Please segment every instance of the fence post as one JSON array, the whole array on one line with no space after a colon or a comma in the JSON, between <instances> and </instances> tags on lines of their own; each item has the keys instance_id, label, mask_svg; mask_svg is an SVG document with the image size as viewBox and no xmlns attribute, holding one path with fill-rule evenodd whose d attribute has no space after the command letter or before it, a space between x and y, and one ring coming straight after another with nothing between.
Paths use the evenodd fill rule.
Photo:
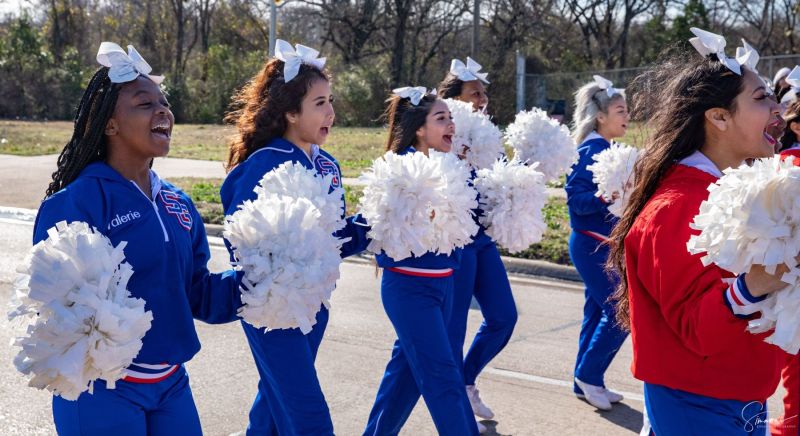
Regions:
<instances>
[{"instance_id":1,"label":"fence post","mask_svg":"<svg viewBox=\"0 0 800 436\"><path fill-rule=\"evenodd\" d=\"M516 98L516 111L519 112L525 109L525 81L526 77L525 58L520 53L518 49L516 52L516 83L517 87Z\"/></svg>"}]
</instances>

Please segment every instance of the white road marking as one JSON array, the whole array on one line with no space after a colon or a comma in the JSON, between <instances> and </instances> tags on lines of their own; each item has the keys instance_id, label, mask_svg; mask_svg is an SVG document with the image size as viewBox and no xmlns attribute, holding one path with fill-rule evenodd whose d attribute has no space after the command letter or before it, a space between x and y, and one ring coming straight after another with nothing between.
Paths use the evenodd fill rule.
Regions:
<instances>
[{"instance_id":1,"label":"white road marking","mask_svg":"<svg viewBox=\"0 0 800 436\"><path fill-rule=\"evenodd\" d=\"M573 381L568 381L539 376L503 369L492 367L486 367L483 371L490 374L510 378L554 386L566 387L571 389L573 385ZM641 393L637 393L613 390L623 395L626 399L636 401L645 402Z\"/></svg>"}]
</instances>

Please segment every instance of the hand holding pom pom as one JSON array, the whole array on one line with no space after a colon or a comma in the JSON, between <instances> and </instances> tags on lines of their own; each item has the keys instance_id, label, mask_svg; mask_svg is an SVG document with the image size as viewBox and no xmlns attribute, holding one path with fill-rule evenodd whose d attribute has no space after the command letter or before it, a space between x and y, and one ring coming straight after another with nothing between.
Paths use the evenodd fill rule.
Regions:
<instances>
[{"instance_id":1,"label":"hand holding pom pom","mask_svg":"<svg viewBox=\"0 0 800 436\"><path fill-rule=\"evenodd\" d=\"M749 330L754 333L776 330L766 340L793 354L800 350L800 299L800 270L795 259L800 250L800 167L793 166L790 161L782 161L779 157L755 160L752 166L744 165L736 169L727 169L717 182L709 186L710 197L701 204L699 212L691 225L692 229L700 230L700 234L691 237L687 245L690 254L705 253L702 259L705 266L712 262L736 275L762 268L767 275L775 275L783 281L786 289L771 293L766 300L758 303L761 317L750 322ZM775 287L771 278L768 284L771 289Z\"/></svg>"},{"instance_id":2,"label":"hand holding pom pom","mask_svg":"<svg viewBox=\"0 0 800 436\"><path fill-rule=\"evenodd\" d=\"M254 191L259 195L265 195L270 193L293 198L304 198L310 201L321 213L321 221L324 228L332 234L346 226L342 217L344 210L344 204L342 200L344 193L343 188L332 188L333 175L320 176L315 171L295 162L286 161L275 169L265 174Z\"/></svg>"},{"instance_id":3,"label":"hand holding pom pom","mask_svg":"<svg viewBox=\"0 0 800 436\"><path fill-rule=\"evenodd\" d=\"M547 198L546 188L543 174L536 170L538 164L526 166L516 160L509 162L500 159L490 168L479 170L474 183L480 195L480 201L485 213L479 220L486 228L486 232L492 239L512 253L521 251L540 241L546 228L541 212Z\"/></svg>"},{"instance_id":4,"label":"hand holding pom pom","mask_svg":"<svg viewBox=\"0 0 800 436\"><path fill-rule=\"evenodd\" d=\"M151 326L152 312L144 310L145 300L131 297L126 288L133 271L130 265L124 262L125 241L114 247L106 237L82 222L60 222L48 231L49 238L35 245L18 271L22 274L15 284L15 306L8 318L18 320L27 325L26 334L16 339L14 344L23 348L13 361L20 372L33 375L28 385L41 389L45 388L69 400L75 400L83 392L91 389L93 381L99 379L106 380L108 388L114 388L115 382L125 376L125 368L130 365L142 346L142 339Z\"/></svg>"},{"instance_id":5,"label":"hand holding pom pom","mask_svg":"<svg viewBox=\"0 0 800 436\"><path fill-rule=\"evenodd\" d=\"M504 153L502 133L491 121L488 115L480 112L475 112L471 103L450 99L444 100L450 110L455 126L455 134L453 138L453 145L452 152L459 156L464 156L468 164L474 169L488 168L498 159L502 157Z\"/></svg>"},{"instance_id":6,"label":"hand holding pom pom","mask_svg":"<svg viewBox=\"0 0 800 436\"><path fill-rule=\"evenodd\" d=\"M265 327L269 330L299 328L304 334L308 334L316 322L316 315L322 305L329 307L329 300L339 276L341 240L332 235L319 210L310 200L261 191L256 199L242 204L238 210L226 218L224 235L233 248L237 261L235 265L244 271L241 307L239 313L245 321L256 327Z\"/></svg>"},{"instance_id":7,"label":"hand holding pom pom","mask_svg":"<svg viewBox=\"0 0 800 436\"><path fill-rule=\"evenodd\" d=\"M514 122L508 126L505 132L506 141L514 150L514 158L524 163L530 163L539 162L538 170L544 174L545 182L553 181L570 172L572 167L578 160L579 156L575 145L566 126L551 118L541 109L535 108L528 111L523 111L517 114Z\"/></svg>"},{"instance_id":8,"label":"hand holding pom pom","mask_svg":"<svg viewBox=\"0 0 800 436\"><path fill-rule=\"evenodd\" d=\"M410 153L403 155L388 153L374 161L372 167L359 178L366 185L359 205L360 211L371 227L369 236L372 240L368 249L376 254L382 250L393 259L399 260L429 252L450 254L455 248L466 246L478 229L472 218L472 209L477 208L476 191L468 184L469 172L466 166L452 154L430 151L430 158L422 153Z\"/></svg>"},{"instance_id":9,"label":"hand holding pom pom","mask_svg":"<svg viewBox=\"0 0 800 436\"><path fill-rule=\"evenodd\" d=\"M596 195L611 204L607 207L614 216L621 217L630 195L630 190L634 182L633 177L634 166L639 155L638 149L621 143L614 143L607 149L593 156L595 163L586 167L593 173L593 182L597 184L598 188Z\"/></svg>"}]
</instances>

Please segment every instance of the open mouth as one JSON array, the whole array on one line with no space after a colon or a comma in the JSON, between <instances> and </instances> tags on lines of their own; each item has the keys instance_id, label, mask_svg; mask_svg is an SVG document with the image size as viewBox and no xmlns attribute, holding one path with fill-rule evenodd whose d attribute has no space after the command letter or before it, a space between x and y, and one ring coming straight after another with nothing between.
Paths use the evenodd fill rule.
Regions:
<instances>
[{"instance_id":1,"label":"open mouth","mask_svg":"<svg viewBox=\"0 0 800 436\"><path fill-rule=\"evenodd\" d=\"M161 123L151 128L151 133L157 136L161 137L165 139L169 139L171 135L171 127L169 123Z\"/></svg>"},{"instance_id":2,"label":"open mouth","mask_svg":"<svg viewBox=\"0 0 800 436\"><path fill-rule=\"evenodd\" d=\"M781 125L781 120L777 119L772 122L764 129L763 134L764 137L770 145L775 146L778 142L775 136L776 134L780 134L778 127Z\"/></svg>"},{"instance_id":3,"label":"open mouth","mask_svg":"<svg viewBox=\"0 0 800 436\"><path fill-rule=\"evenodd\" d=\"M328 135L330 131L330 127L328 126L320 128L320 134L326 136Z\"/></svg>"},{"instance_id":4,"label":"open mouth","mask_svg":"<svg viewBox=\"0 0 800 436\"><path fill-rule=\"evenodd\" d=\"M765 130L763 133L763 135L764 137L771 146L775 146L777 144L777 140Z\"/></svg>"},{"instance_id":5,"label":"open mouth","mask_svg":"<svg viewBox=\"0 0 800 436\"><path fill-rule=\"evenodd\" d=\"M444 135L443 138L443 142L448 145L451 145L452 143L452 139L453 135Z\"/></svg>"}]
</instances>

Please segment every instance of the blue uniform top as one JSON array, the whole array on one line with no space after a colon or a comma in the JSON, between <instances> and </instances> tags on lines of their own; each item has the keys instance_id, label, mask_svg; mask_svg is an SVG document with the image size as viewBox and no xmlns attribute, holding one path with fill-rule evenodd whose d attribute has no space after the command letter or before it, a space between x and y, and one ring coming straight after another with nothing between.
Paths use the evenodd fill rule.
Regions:
<instances>
[{"instance_id":1,"label":"blue uniform top","mask_svg":"<svg viewBox=\"0 0 800 436\"><path fill-rule=\"evenodd\" d=\"M594 163L593 156L609 148L611 143L593 132L578 148L579 160L572 168L572 173L568 176L565 189L567 194L567 202L571 226L573 231L584 232L594 232L607 237L618 220L615 216L608 211L608 204L595 195L599 189L592 179L593 173L586 167Z\"/></svg>"},{"instance_id":2,"label":"blue uniform top","mask_svg":"<svg viewBox=\"0 0 800 436\"><path fill-rule=\"evenodd\" d=\"M419 257L413 256L397 261L392 258L382 251L376 255L376 261L378 265L383 268L398 267L406 267L426 269L444 269L449 268L456 269L460 267L462 249L458 248L449 254L436 254L432 252L428 252ZM409 147L399 154L403 154L416 151L413 147Z\"/></svg>"},{"instance_id":3,"label":"blue uniform top","mask_svg":"<svg viewBox=\"0 0 800 436\"><path fill-rule=\"evenodd\" d=\"M134 272L128 283L128 289L133 297L145 299L145 309L153 312L152 326L143 339L143 346L135 360L139 363L158 364L180 364L189 360L201 349L192 318L210 323L224 323L237 319L237 310L241 304L239 288L242 275L231 270L218 274L210 274L206 266L210 255L205 229L201 218L188 196L174 186L159 179L155 172L150 172L153 202L134 184L104 162L95 162L87 166L74 182L42 202L37 215L34 230L33 242L37 243L48 237L47 231L60 221L83 221L94 227L115 245L127 240L124 255Z\"/></svg>"},{"instance_id":4,"label":"blue uniform top","mask_svg":"<svg viewBox=\"0 0 800 436\"><path fill-rule=\"evenodd\" d=\"M233 214L241 204L248 200L254 200L257 196L254 190L265 174L275 169L283 163L289 161L298 163L309 169L313 169L323 176L333 174L331 189L342 187L342 179L339 164L332 156L315 145L312 149L312 157L307 156L303 150L287 140L282 138L275 138L265 146L252 153L247 159L236 166L226 177L221 187L221 199L226 216ZM341 256L345 257L359 253L365 250L369 242L367 235L369 228L359 214L347 218L345 228L338 231L335 235L340 238L352 238L341 247ZM233 253L230 246L226 240L226 245L233 259ZM345 200L343 195L343 211Z\"/></svg>"}]
</instances>

